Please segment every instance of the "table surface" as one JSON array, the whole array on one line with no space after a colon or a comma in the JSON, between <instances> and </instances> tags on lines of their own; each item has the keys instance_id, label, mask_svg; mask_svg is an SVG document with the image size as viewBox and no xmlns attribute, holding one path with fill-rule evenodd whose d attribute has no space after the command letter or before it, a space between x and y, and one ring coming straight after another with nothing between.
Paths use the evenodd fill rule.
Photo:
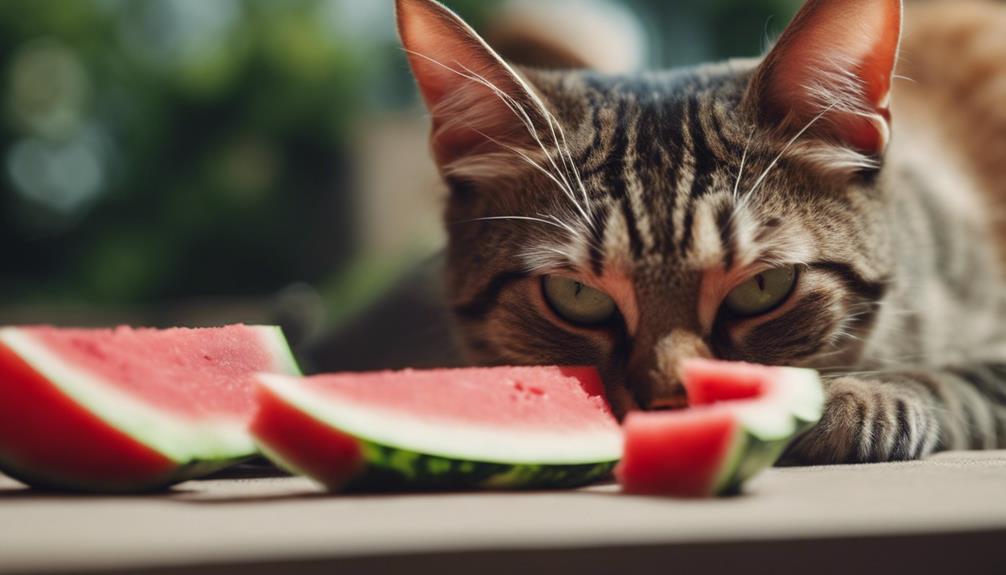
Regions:
<instances>
[{"instance_id":1,"label":"table surface","mask_svg":"<svg viewBox=\"0 0 1006 575\"><path fill-rule=\"evenodd\" d=\"M250 566L292 564L338 566L340 562L396 557L473 557L465 553L511 554L592 549L679 550L691 546L813 541L868 541L875 538L906 537L924 550L934 544L927 537L966 537L962 541L998 541L997 547L1006 547L1006 451L943 453L925 461L868 465L772 469L755 478L740 496L711 500L679 500L621 495L613 484L568 491L353 495L328 495L305 479L286 477L189 481L164 494L140 496L90 496L38 493L0 475L0 572L97 571L147 569L151 572L183 566L249 566L240 572L257 572ZM1006 561L981 556L986 547L973 547L979 558L1006 573Z\"/></svg>"}]
</instances>

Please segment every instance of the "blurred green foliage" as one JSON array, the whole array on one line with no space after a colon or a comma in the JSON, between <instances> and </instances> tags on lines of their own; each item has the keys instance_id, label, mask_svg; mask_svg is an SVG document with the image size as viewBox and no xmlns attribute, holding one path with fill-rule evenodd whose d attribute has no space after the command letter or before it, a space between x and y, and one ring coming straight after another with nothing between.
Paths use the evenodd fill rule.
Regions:
<instances>
[{"instance_id":1,"label":"blurred green foliage","mask_svg":"<svg viewBox=\"0 0 1006 575\"><path fill-rule=\"evenodd\" d=\"M395 36L389 0L5 0L0 5L0 96L4 110L0 127L0 305L47 302L64 303L153 305L161 301L199 296L268 294L294 281L316 283L355 266L354 169L349 160L359 119L414 104L414 91ZM767 31L778 30L794 10L794 0L631 0L654 38L654 62L667 65L759 52ZM486 0L447 2L478 26L494 3Z\"/></svg>"}]
</instances>

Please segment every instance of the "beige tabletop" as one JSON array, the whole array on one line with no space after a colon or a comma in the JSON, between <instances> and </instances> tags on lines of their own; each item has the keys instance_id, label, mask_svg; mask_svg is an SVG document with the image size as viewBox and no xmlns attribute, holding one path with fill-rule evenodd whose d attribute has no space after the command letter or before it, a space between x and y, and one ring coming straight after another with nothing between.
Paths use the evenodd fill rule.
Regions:
<instances>
[{"instance_id":1,"label":"beige tabletop","mask_svg":"<svg viewBox=\"0 0 1006 575\"><path fill-rule=\"evenodd\" d=\"M36 493L0 476L0 572L111 571L166 573L186 565L197 572L286 573L295 565L309 572L361 572L512 573L514 567L529 566L554 571L558 565L582 573L616 573L673 563L675 570L709 565L725 572L735 565L746 573L837 573L865 560L873 567L889 565L940 572L951 566L1006 574L1006 451L945 453L923 462L769 470L754 480L743 495L719 500L688 501L620 495L613 484L562 492L326 495L305 479L285 477L192 481L164 494L145 496L83 496Z\"/></svg>"}]
</instances>

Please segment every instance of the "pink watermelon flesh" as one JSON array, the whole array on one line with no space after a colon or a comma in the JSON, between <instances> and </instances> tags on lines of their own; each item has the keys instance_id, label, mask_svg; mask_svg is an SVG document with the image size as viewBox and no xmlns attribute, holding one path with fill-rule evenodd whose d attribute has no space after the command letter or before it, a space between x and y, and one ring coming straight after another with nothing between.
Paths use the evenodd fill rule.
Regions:
<instances>
[{"instance_id":1,"label":"pink watermelon flesh","mask_svg":"<svg viewBox=\"0 0 1006 575\"><path fill-rule=\"evenodd\" d=\"M651 412L638 412L630 414L624 423L625 443L623 458L616 469L616 475L623 489L629 493L699 497L711 495L717 474L724 458L728 456L738 425L729 412L721 410L687 409L677 413Z\"/></svg>"},{"instance_id":2,"label":"pink watermelon flesh","mask_svg":"<svg viewBox=\"0 0 1006 575\"><path fill-rule=\"evenodd\" d=\"M254 411L255 373L261 371L298 372L278 328L239 325L208 329L63 329L39 326L0 329L0 467L34 486L97 491L126 491L150 489L216 469L254 453L254 445L245 428Z\"/></svg>"},{"instance_id":3,"label":"pink watermelon flesh","mask_svg":"<svg viewBox=\"0 0 1006 575\"><path fill-rule=\"evenodd\" d=\"M0 465L7 472L36 487L108 489L113 490L154 483L171 476L178 466L175 462L109 425L65 395L8 348L0 344Z\"/></svg>"},{"instance_id":4,"label":"pink watermelon flesh","mask_svg":"<svg viewBox=\"0 0 1006 575\"><path fill-rule=\"evenodd\" d=\"M259 410L251 428L257 440L278 463L296 473L308 476L333 489L337 489L345 485L364 469L365 463L361 444L356 438L307 415L301 410L287 403L281 397L266 386L261 386L258 393Z\"/></svg>"},{"instance_id":5,"label":"pink watermelon flesh","mask_svg":"<svg viewBox=\"0 0 1006 575\"><path fill-rule=\"evenodd\" d=\"M593 428L610 429L610 417L597 418L596 413L610 414L610 409L603 397L603 389L596 371L590 368L562 367L510 367L504 368L443 369L438 370L319 375L301 380L299 384L302 389L316 394L324 401L331 401L361 408L375 408L408 416L421 416L424 420L449 425L488 427L513 430L516 425L525 430L540 429L553 432L589 430Z\"/></svg>"},{"instance_id":6,"label":"pink watermelon flesh","mask_svg":"<svg viewBox=\"0 0 1006 575\"><path fill-rule=\"evenodd\" d=\"M244 325L215 329L170 329L166 330L119 328L108 330L63 329L48 327L19 328L20 332L29 336L69 366L86 372L108 386L156 408L185 418L246 420L256 405L251 390L254 384L253 374L258 371L274 371L278 366L270 350L263 345L261 333Z\"/></svg>"},{"instance_id":7,"label":"pink watermelon flesh","mask_svg":"<svg viewBox=\"0 0 1006 575\"><path fill-rule=\"evenodd\" d=\"M264 452L282 466L311 477L336 490L359 473L382 462L366 460L365 444L375 444L396 452L443 458L454 461L562 465L564 446L574 450L595 440L610 445L587 446L594 455L609 450L595 460L586 455L583 463L612 462L619 456L620 430L603 395L603 386L595 369L577 367L500 367L322 375L306 378L262 377L259 411L251 429Z\"/></svg>"},{"instance_id":8,"label":"pink watermelon flesh","mask_svg":"<svg viewBox=\"0 0 1006 575\"><path fill-rule=\"evenodd\" d=\"M624 438L623 458L616 469L616 476L625 492L686 497L700 497L735 491L754 474L773 463L787 442L807 424L807 413L819 415L823 399L819 381L811 370L773 367L736 362L696 359L684 363L682 375L691 407L675 411L630 413L623 424ZM786 394L786 387L803 386L799 393ZM767 424L769 431L751 428ZM756 409L755 418L744 420L752 411Z\"/></svg>"},{"instance_id":9,"label":"pink watermelon flesh","mask_svg":"<svg viewBox=\"0 0 1006 575\"><path fill-rule=\"evenodd\" d=\"M778 368L739 362L728 362L704 359L694 359L683 363L683 382L686 388L689 405L695 406L712 404L725 401L754 399L763 396L778 375Z\"/></svg>"}]
</instances>

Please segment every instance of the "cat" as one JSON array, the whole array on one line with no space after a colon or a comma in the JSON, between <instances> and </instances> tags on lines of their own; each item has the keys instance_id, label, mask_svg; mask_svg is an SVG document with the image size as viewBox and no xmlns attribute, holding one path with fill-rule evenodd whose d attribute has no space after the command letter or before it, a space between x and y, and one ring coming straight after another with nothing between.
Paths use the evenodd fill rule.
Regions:
<instances>
[{"instance_id":1,"label":"cat","mask_svg":"<svg viewBox=\"0 0 1006 575\"><path fill-rule=\"evenodd\" d=\"M448 238L444 279L458 337L468 361L481 364L591 364L600 368L614 412L679 408L688 403L677 369L692 356L817 368L825 375L827 405L822 421L790 446L782 463L821 464L908 460L946 449L1006 448L1006 290L1004 286L1006 227L995 210L1006 193L1006 63L1006 7L988 2L928 2L903 8L901 0L808 0L765 57L674 70L612 75L581 69L549 70L510 66L457 15L434 0L396 0L400 37L432 122L431 151L449 192L445 213Z\"/></svg>"}]
</instances>

